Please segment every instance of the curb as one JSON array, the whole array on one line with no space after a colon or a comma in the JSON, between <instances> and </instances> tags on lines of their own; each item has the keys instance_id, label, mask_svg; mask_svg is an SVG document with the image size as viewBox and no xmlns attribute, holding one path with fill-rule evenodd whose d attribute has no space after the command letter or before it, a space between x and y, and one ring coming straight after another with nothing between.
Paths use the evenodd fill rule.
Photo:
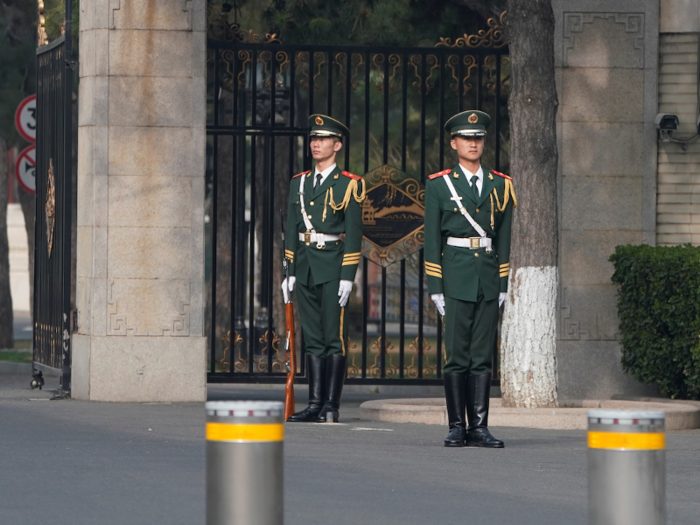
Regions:
<instances>
[{"instance_id":1,"label":"curb","mask_svg":"<svg viewBox=\"0 0 700 525\"><path fill-rule=\"evenodd\" d=\"M625 409L636 410L660 410L666 413L665 430L678 430L700 428L700 407L680 402L674 403L646 402L615 400L583 400L579 407L530 409L502 408L500 399L492 399L489 417L489 426L500 427L518 427L544 429L586 430L588 426L587 411L591 408ZM360 417L364 419L400 423L413 423L433 425L448 425L444 398L424 398L422 399L391 399L367 401L360 405Z\"/></svg>"}]
</instances>

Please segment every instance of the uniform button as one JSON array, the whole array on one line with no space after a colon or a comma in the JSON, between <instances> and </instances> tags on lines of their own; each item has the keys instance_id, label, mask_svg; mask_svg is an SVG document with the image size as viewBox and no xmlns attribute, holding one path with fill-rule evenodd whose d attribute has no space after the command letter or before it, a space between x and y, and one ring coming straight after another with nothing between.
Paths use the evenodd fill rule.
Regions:
<instances>
[{"instance_id":1,"label":"uniform button","mask_svg":"<svg viewBox=\"0 0 700 525\"><path fill-rule=\"evenodd\" d=\"M314 206L314 202L312 200L310 203L311 206Z\"/></svg>"},{"instance_id":2,"label":"uniform button","mask_svg":"<svg viewBox=\"0 0 700 525\"><path fill-rule=\"evenodd\" d=\"M457 212L459 210L456 208L454 208L454 212Z\"/></svg>"},{"instance_id":3,"label":"uniform button","mask_svg":"<svg viewBox=\"0 0 700 525\"><path fill-rule=\"evenodd\" d=\"M307 217L309 220L312 219L312 215L310 214L308 215L307 216Z\"/></svg>"},{"instance_id":4,"label":"uniform button","mask_svg":"<svg viewBox=\"0 0 700 525\"><path fill-rule=\"evenodd\" d=\"M475 253L475 257L479 257L479 253Z\"/></svg>"},{"instance_id":5,"label":"uniform button","mask_svg":"<svg viewBox=\"0 0 700 525\"><path fill-rule=\"evenodd\" d=\"M479 208L476 208L476 213L479 213Z\"/></svg>"}]
</instances>

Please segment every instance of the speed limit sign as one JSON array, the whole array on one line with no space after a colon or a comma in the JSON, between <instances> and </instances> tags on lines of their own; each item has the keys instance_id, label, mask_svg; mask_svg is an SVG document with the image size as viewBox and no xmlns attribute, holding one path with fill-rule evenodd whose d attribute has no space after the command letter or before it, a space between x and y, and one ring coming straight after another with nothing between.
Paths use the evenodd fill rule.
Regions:
<instances>
[{"instance_id":1,"label":"speed limit sign","mask_svg":"<svg viewBox=\"0 0 700 525\"><path fill-rule=\"evenodd\" d=\"M35 193L36 183L35 175L36 167L36 147L32 145L24 149L18 156L15 168L15 174L20 185L23 189L31 193Z\"/></svg>"},{"instance_id":2,"label":"speed limit sign","mask_svg":"<svg viewBox=\"0 0 700 525\"><path fill-rule=\"evenodd\" d=\"M36 142L36 95L31 95L23 100L19 105L15 114L15 124L18 131L23 138L28 141L34 143Z\"/></svg>"}]
</instances>

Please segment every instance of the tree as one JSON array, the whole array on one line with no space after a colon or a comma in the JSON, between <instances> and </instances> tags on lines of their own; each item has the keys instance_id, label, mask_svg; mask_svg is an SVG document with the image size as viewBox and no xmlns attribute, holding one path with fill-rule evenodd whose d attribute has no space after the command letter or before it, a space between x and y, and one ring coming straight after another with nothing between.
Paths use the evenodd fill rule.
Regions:
<instances>
[{"instance_id":1,"label":"tree","mask_svg":"<svg viewBox=\"0 0 700 525\"><path fill-rule=\"evenodd\" d=\"M34 91L34 45L32 40L33 30L29 23L31 10L29 1L0 0L0 348L13 348L13 311L10 284L9 251L7 228L7 209L10 174L8 168L7 152L8 148L22 143L14 125L14 111L21 100L30 92ZM28 229L33 237L33 227ZM33 199L25 198L24 200L33 202ZM33 206L31 212L33 218Z\"/></svg>"},{"instance_id":2,"label":"tree","mask_svg":"<svg viewBox=\"0 0 700 525\"><path fill-rule=\"evenodd\" d=\"M553 49L554 39L554 17L550 0L508 0L507 27L510 45L512 88L509 104L511 127L511 148L510 169L515 178L519 206L515 210L510 264L512 268L504 316L502 342L501 384L504 406L535 408L557 406L556 361L556 304L558 284L558 234L556 177L558 160L555 122L558 103L555 85Z\"/></svg>"}]
</instances>

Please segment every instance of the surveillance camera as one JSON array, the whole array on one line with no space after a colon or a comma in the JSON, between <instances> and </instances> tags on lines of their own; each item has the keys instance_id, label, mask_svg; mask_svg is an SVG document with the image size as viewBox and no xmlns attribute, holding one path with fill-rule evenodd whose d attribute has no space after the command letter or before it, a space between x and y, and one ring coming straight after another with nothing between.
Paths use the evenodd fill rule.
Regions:
<instances>
[{"instance_id":1,"label":"surveillance camera","mask_svg":"<svg viewBox=\"0 0 700 525\"><path fill-rule=\"evenodd\" d=\"M679 120L676 115L670 114L659 113L656 117L655 122L657 128L661 131L669 132L676 131L679 125Z\"/></svg>"}]
</instances>

